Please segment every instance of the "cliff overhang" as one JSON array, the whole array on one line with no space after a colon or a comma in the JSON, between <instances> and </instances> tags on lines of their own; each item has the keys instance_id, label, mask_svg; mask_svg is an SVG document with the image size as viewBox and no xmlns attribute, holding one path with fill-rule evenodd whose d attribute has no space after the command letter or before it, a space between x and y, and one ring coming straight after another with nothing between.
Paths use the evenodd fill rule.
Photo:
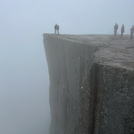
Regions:
<instances>
[{"instance_id":1,"label":"cliff overhang","mask_svg":"<svg viewBox=\"0 0 134 134\"><path fill-rule=\"evenodd\" d=\"M134 113L133 115L134 107L133 108L134 101L134 40L130 40L126 34L123 38L118 37L120 36L115 37L111 35L67 35L47 34L43 34L44 44L48 65L50 81L50 101L51 117L50 134L114 134L130 134L132 131L134 134Z\"/></svg>"}]
</instances>

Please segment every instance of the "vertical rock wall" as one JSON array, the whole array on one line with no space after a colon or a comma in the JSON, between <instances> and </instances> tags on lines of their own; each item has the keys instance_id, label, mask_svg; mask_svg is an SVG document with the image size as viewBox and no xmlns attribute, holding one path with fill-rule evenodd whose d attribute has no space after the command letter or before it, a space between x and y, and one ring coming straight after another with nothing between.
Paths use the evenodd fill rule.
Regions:
<instances>
[{"instance_id":1,"label":"vertical rock wall","mask_svg":"<svg viewBox=\"0 0 134 134\"><path fill-rule=\"evenodd\" d=\"M94 94L94 106L92 116L93 114L93 130L91 130L91 134L133 134L134 132L134 72L132 71L120 68L114 68L110 66L106 66L98 64L95 63L93 66L91 71L92 75L91 86L92 86L91 90L93 90Z\"/></svg>"},{"instance_id":2,"label":"vertical rock wall","mask_svg":"<svg viewBox=\"0 0 134 134\"><path fill-rule=\"evenodd\" d=\"M134 134L134 123L133 119L134 115L132 111L134 111L133 107L134 101L134 72L125 69L108 66L99 63L94 61L94 53L97 51L98 47L92 44L80 43L66 39L58 38L58 36L52 36L45 34L44 37L44 44L48 65L50 81L50 101L51 119L50 130L50 134Z\"/></svg>"}]
</instances>

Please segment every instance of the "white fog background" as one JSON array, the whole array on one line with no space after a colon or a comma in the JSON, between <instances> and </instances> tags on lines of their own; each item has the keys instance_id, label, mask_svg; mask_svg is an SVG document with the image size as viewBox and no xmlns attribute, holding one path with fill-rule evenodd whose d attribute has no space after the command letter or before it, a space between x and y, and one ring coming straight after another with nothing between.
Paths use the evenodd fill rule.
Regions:
<instances>
[{"instance_id":1,"label":"white fog background","mask_svg":"<svg viewBox=\"0 0 134 134\"><path fill-rule=\"evenodd\" d=\"M47 0L0 0L0 134L48 134L48 132L50 121L49 96L49 82L48 69L45 54L43 43L43 33L53 33L55 23L59 24L61 34L113 34L113 27L116 22L119 26L118 34L123 23L125 26L125 34L129 34L129 31L132 25L134 25L134 0L67 0Z\"/></svg>"}]
</instances>

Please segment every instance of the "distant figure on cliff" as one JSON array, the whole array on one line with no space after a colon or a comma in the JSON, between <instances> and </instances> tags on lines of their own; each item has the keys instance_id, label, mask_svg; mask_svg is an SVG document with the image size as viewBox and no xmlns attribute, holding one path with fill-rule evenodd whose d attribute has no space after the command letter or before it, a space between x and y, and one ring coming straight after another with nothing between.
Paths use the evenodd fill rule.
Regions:
<instances>
[{"instance_id":1,"label":"distant figure on cliff","mask_svg":"<svg viewBox=\"0 0 134 134\"><path fill-rule=\"evenodd\" d=\"M54 27L55 31L55 35L56 34L56 30L59 35L59 25L56 24Z\"/></svg>"},{"instance_id":2,"label":"distant figure on cliff","mask_svg":"<svg viewBox=\"0 0 134 134\"><path fill-rule=\"evenodd\" d=\"M124 25L122 25L121 30L121 38L122 38L124 31Z\"/></svg>"},{"instance_id":3,"label":"distant figure on cliff","mask_svg":"<svg viewBox=\"0 0 134 134\"><path fill-rule=\"evenodd\" d=\"M134 38L133 37L134 30L134 26L132 26L132 28L130 30L130 39Z\"/></svg>"},{"instance_id":4,"label":"distant figure on cliff","mask_svg":"<svg viewBox=\"0 0 134 134\"><path fill-rule=\"evenodd\" d=\"M116 24L115 22L114 31L114 36L116 36L118 28L117 22Z\"/></svg>"}]
</instances>

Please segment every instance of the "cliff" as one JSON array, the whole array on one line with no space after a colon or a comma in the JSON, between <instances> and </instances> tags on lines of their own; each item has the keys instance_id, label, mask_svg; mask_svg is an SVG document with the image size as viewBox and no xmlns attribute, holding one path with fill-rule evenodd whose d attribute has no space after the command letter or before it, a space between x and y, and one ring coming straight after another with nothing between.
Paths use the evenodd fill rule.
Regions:
<instances>
[{"instance_id":1,"label":"cliff","mask_svg":"<svg viewBox=\"0 0 134 134\"><path fill-rule=\"evenodd\" d=\"M111 35L63 35L43 34L44 44L48 65L50 81L50 105L51 115L50 134L134 134L134 40L130 40L128 36L124 36L122 40L120 37L114 37Z\"/></svg>"}]
</instances>

